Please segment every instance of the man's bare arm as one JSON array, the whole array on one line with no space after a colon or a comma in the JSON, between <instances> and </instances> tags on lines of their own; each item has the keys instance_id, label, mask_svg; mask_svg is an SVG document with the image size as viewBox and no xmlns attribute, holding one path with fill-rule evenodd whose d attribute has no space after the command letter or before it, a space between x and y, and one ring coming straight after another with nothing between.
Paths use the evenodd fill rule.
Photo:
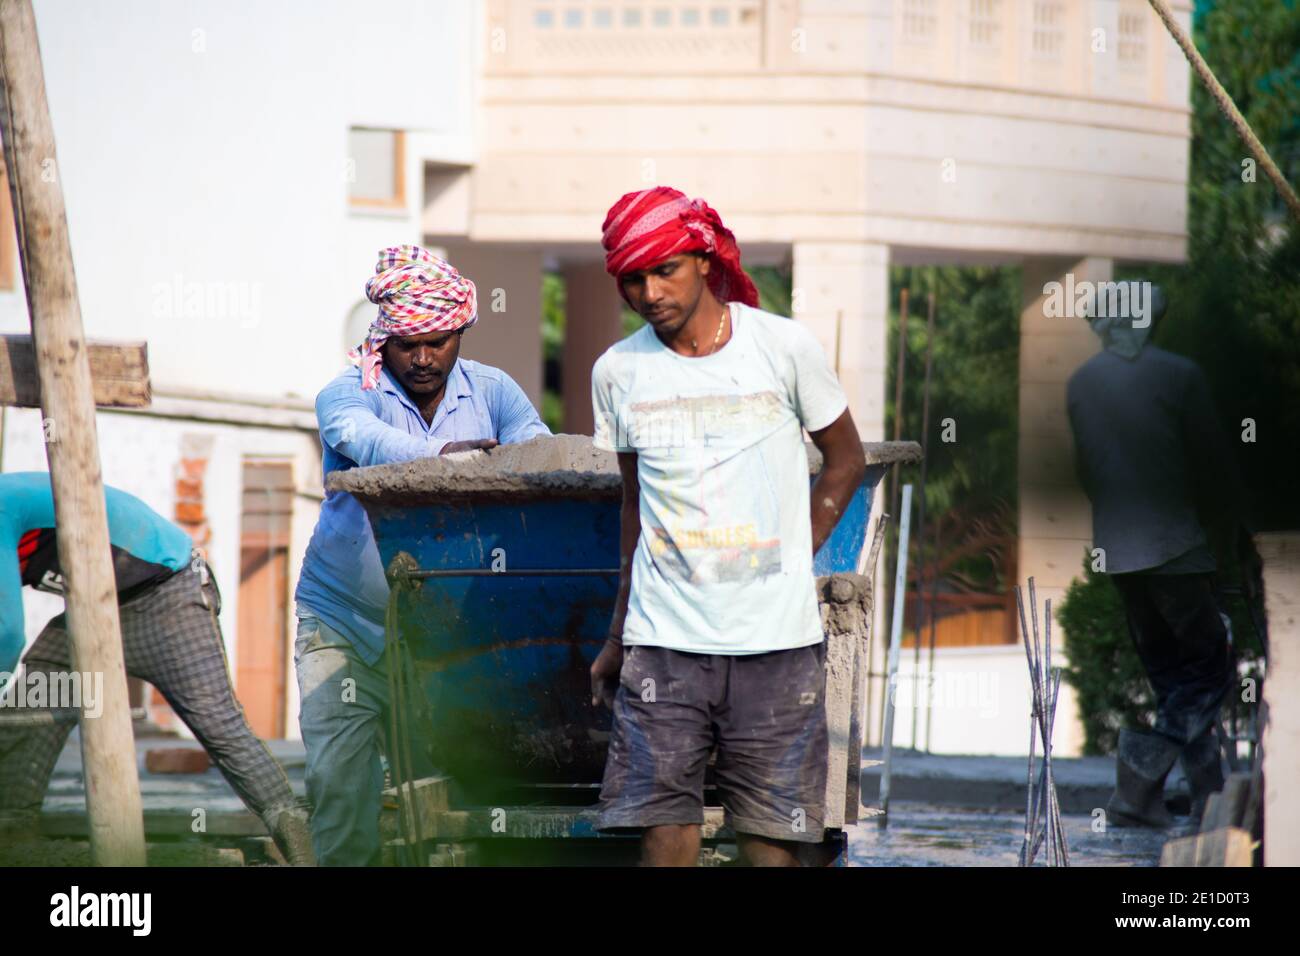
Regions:
<instances>
[{"instance_id":1,"label":"man's bare arm","mask_svg":"<svg viewBox=\"0 0 1300 956\"><path fill-rule=\"evenodd\" d=\"M811 439L823 456L823 466L811 490L811 518L813 554L817 552L829 537L863 479L866 471L865 453L850 413L847 409L830 426L810 434Z\"/></svg>"}]
</instances>

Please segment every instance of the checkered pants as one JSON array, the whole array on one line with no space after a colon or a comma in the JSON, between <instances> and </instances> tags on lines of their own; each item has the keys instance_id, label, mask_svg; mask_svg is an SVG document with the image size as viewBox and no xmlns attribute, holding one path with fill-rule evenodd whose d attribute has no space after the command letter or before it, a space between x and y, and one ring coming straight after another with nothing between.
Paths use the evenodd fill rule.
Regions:
<instances>
[{"instance_id":1,"label":"checkered pants","mask_svg":"<svg viewBox=\"0 0 1300 956\"><path fill-rule=\"evenodd\" d=\"M215 764L249 809L267 821L284 809L298 805L285 772L248 725L241 705L234 696L219 623L220 596L206 564L198 557L190 566L119 606L126 673L154 685L209 753ZM73 725L0 726L0 817L39 812L52 772ZM23 658L27 672L61 673L72 668L64 614L51 620Z\"/></svg>"}]
</instances>

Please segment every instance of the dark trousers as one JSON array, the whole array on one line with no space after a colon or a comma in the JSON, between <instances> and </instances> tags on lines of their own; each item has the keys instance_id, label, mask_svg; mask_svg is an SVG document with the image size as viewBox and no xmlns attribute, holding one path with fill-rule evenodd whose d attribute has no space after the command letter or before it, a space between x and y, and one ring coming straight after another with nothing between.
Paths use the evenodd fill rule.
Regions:
<instances>
[{"instance_id":1,"label":"dark trousers","mask_svg":"<svg viewBox=\"0 0 1300 956\"><path fill-rule=\"evenodd\" d=\"M265 821L279 811L298 805L285 772L248 725L241 705L234 696L217 615L220 597L202 560L122 604L119 612L126 672L155 686L198 739L244 803ZM72 725L66 723L23 727L0 727L0 814L39 813L48 783ZM69 640L63 614L51 620L22 659L27 672L63 673L71 669Z\"/></svg>"},{"instance_id":2,"label":"dark trousers","mask_svg":"<svg viewBox=\"0 0 1300 956\"><path fill-rule=\"evenodd\" d=\"M1157 698L1156 731L1186 746L1216 725L1220 708L1235 675L1226 629L1214 597L1212 574L1161 575L1132 573L1111 575L1125 603L1130 634Z\"/></svg>"}]
</instances>

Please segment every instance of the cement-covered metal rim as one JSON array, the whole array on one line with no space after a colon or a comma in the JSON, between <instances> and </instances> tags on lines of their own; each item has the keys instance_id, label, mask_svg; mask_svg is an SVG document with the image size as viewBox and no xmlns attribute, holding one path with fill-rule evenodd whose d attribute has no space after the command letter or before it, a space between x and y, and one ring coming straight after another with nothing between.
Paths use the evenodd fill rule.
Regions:
<instances>
[{"instance_id":1,"label":"cement-covered metal rim","mask_svg":"<svg viewBox=\"0 0 1300 956\"><path fill-rule=\"evenodd\" d=\"M594 448L588 436L557 435L539 437L518 445L500 446L490 452L477 451L333 472L325 478L328 492L347 492L367 502L400 506L471 500L525 500L533 498L593 498L616 497L622 493L616 454ZM862 443L869 468L920 462L922 448L915 442ZM814 445L807 444L810 474L819 472L823 458Z\"/></svg>"}]
</instances>

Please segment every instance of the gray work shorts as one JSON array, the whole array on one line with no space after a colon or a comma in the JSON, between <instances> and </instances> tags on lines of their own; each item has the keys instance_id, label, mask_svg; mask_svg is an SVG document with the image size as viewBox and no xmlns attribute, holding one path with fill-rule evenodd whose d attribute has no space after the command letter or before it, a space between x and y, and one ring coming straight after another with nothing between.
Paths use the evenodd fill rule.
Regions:
<instances>
[{"instance_id":1,"label":"gray work shorts","mask_svg":"<svg viewBox=\"0 0 1300 956\"><path fill-rule=\"evenodd\" d=\"M751 655L713 655L682 652L640 644L626 648L614 705L613 724L596 826L604 831L703 822L705 772L711 752L716 748L715 780L727 823L734 832L787 841L814 842L822 841L828 745L824 698L824 642L799 648Z\"/></svg>"}]
</instances>

